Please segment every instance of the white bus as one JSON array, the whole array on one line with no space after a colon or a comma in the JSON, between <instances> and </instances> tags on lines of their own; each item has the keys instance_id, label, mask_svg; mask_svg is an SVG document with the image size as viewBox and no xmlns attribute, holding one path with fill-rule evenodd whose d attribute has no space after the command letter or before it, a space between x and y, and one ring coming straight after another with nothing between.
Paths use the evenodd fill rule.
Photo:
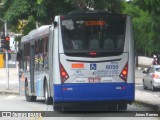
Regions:
<instances>
[{"instance_id":1,"label":"white bus","mask_svg":"<svg viewBox=\"0 0 160 120\"><path fill-rule=\"evenodd\" d=\"M67 14L55 16L54 25L46 25L32 31L27 35L22 37L21 44L22 58L21 64L22 74L20 77L20 90L22 94L25 94L27 100L32 101L36 100L36 97L44 97L47 104L53 102L53 106L54 110L94 110L102 109L115 110L127 110L127 104L130 104L134 101L135 97L134 52L134 45L131 16L121 14L115 14L104 11L78 11Z\"/></svg>"}]
</instances>

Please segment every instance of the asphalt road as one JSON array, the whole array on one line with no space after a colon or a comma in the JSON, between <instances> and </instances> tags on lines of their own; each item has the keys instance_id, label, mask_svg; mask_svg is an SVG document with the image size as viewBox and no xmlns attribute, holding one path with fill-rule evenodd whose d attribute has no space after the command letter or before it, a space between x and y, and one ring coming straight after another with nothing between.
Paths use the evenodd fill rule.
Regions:
<instances>
[{"instance_id":1,"label":"asphalt road","mask_svg":"<svg viewBox=\"0 0 160 120\"><path fill-rule=\"evenodd\" d=\"M36 102L28 102L26 101L24 96L16 95L0 95L0 111L53 111L53 105L46 105L44 102L44 98L42 97L43 98L38 98ZM134 104L132 105L128 105L128 107L127 111L148 111L152 109L143 106L139 104ZM6 103L4 104L1 103Z\"/></svg>"},{"instance_id":2,"label":"asphalt road","mask_svg":"<svg viewBox=\"0 0 160 120\"><path fill-rule=\"evenodd\" d=\"M51 116L45 119L51 119L51 117L57 117L58 120L71 120L73 119L69 119L70 117L74 118L73 120L104 120L108 119L109 116L111 120L112 119L115 117L120 117L120 120L123 116L124 119L129 120L130 117L135 119L138 120L143 119L138 117L135 118L136 114L141 114L141 112L144 114L148 113L148 111L152 111L151 109L143 106L139 104L136 104L128 105L128 107L127 111L121 111L115 112L111 111L103 112L58 112L53 110L53 106L51 105L46 105L43 98L39 98L36 102L28 102L26 101L24 96L16 95L0 95L0 111L10 111L8 112L12 111L12 113L17 111L19 113L28 111L29 112L39 112L39 111L45 114L49 114ZM153 117L153 120L159 120L159 118L157 117ZM43 117L39 117L41 118L35 118L38 120L42 120ZM33 117L30 117L30 120L32 119L33 120ZM153 114L157 114L156 112ZM145 118L149 120L147 117ZM53 119L57 120L55 118ZM8 120L8 118L6 119ZM117 119L119 120L119 118Z\"/></svg>"}]
</instances>

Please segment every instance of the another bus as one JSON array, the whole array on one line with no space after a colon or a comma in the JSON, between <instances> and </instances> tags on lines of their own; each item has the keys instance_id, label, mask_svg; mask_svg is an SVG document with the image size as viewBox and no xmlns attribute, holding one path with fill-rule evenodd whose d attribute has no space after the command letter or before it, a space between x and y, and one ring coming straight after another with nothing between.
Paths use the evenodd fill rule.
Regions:
<instances>
[{"instance_id":1,"label":"another bus","mask_svg":"<svg viewBox=\"0 0 160 120\"><path fill-rule=\"evenodd\" d=\"M32 31L26 36L22 37L21 46L22 59L21 63L20 88L21 93L25 95L27 101L35 101L37 97L44 97L46 104L49 104L53 102L53 106L54 110L100 110L104 109L113 110L127 110L127 104L131 104L135 98L135 77L134 73L135 69L134 58L134 44L132 26L132 21L130 16L123 14L115 14L104 11L80 11L72 12L68 14L55 16L54 25L46 25Z\"/></svg>"}]
</instances>

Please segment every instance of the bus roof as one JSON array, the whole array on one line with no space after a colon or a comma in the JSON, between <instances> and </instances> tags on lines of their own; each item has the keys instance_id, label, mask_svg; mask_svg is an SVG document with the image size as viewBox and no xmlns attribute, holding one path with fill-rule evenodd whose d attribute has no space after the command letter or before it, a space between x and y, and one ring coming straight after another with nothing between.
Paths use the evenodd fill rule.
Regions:
<instances>
[{"instance_id":1,"label":"bus roof","mask_svg":"<svg viewBox=\"0 0 160 120\"><path fill-rule=\"evenodd\" d=\"M49 34L49 28L52 26L50 25L46 25L42 26L37 29L35 29L28 33L30 34L27 35L22 37L21 41L22 43L25 42L29 41L35 38L36 38Z\"/></svg>"}]
</instances>

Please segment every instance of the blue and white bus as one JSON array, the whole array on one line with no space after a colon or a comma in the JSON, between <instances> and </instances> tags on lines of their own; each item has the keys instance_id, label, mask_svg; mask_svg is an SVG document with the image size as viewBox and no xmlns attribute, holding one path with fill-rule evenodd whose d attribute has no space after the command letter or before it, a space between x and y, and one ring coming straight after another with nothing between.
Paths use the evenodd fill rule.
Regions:
<instances>
[{"instance_id":1,"label":"blue and white bus","mask_svg":"<svg viewBox=\"0 0 160 120\"><path fill-rule=\"evenodd\" d=\"M27 35L22 38L21 42L22 60L21 64L22 74L20 77L20 90L22 94L25 94L27 101L33 101L37 99L35 98L44 96L46 104L53 102L53 106L54 110L78 110L76 109L85 110L101 109L116 110L127 110L127 104L130 104L134 101L135 97L134 52L134 44L132 26L132 21L130 16L123 14L115 14L104 11L78 11L67 14L55 16L54 24L44 26L32 31Z\"/></svg>"}]
</instances>

